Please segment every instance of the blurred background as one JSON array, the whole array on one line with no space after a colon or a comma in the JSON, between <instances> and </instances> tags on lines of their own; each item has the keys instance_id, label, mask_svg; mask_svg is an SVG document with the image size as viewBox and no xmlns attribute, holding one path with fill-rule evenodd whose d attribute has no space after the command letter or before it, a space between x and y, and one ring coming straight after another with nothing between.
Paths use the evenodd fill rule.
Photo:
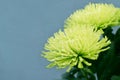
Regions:
<instances>
[{"instance_id":1,"label":"blurred background","mask_svg":"<svg viewBox=\"0 0 120 80\"><path fill-rule=\"evenodd\" d=\"M0 0L0 80L57 80L61 78L61 74L65 72L65 70L56 70L55 68L47 69L44 67L49 64L48 63L46 59L45 59L40 56L41 52L43 49L44 45L49 37L51 36L61 28L63 28L64 22L67 17L72 13L78 9L84 8L84 6L91 2L98 3L111 3L115 5L116 7L120 7L120 0Z\"/></svg>"}]
</instances>

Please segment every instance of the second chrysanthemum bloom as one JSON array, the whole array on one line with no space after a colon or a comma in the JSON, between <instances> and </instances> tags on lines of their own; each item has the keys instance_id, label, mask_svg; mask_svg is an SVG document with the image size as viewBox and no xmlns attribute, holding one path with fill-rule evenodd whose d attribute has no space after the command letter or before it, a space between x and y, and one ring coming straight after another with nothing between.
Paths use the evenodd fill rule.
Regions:
<instances>
[{"instance_id":1,"label":"second chrysanthemum bloom","mask_svg":"<svg viewBox=\"0 0 120 80\"><path fill-rule=\"evenodd\" d=\"M120 25L120 8L118 8L111 4L95 4L93 3L88 5L83 9L78 10L71 15L65 22L65 27L72 27L84 25L90 25L100 28L104 29L108 27L117 26L115 25Z\"/></svg>"},{"instance_id":2,"label":"second chrysanthemum bloom","mask_svg":"<svg viewBox=\"0 0 120 80\"><path fill-rule=\"evenodd\" d=\"M45 45L45 49L43 53L43 57L48 58L46 59L52 63L47 66L50 67L57 66L58 68L62 68L69 67L70 70L73 66L78 66L76 67L81 68L85 67L82 65L84 64L88 66L92 65L89 62L85 60L85 58L93 60L96 60L98 57L99 53L108 49L109 48L108 46L111 42L106 38L108 37L102 37L100 36L104 33L103 32L102 30L98 30L93 27L89 26L82 26L80 27L73 27L65 29L63 33L60 29L60 31L54 34L54 36L49 38L47 43Z\"/></svg>"}]
</instances>

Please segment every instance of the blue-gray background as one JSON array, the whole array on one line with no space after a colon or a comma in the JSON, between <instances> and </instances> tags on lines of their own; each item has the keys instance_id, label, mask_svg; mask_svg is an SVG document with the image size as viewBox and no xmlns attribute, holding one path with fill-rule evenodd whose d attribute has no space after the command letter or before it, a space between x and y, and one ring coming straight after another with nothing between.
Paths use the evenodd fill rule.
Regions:
<instances>
[{"instance_id":1,"label":"blue-gray background","mask_svg":"<svg viewBox=\"0 0 120 80\"><path fill-rule=\"evenodd\" d=\"M48 64L47 60L44 59L40 57L41 52L43 49L44 44L47 40L54 32L58 31L58 29L63 27L64 21L71 13L78 9L82 8L90 2L97 2L102 3L106 2L107 3L111 3L118 7L120 7L120 0L0 0L0 80L51 80L60 79L61 75L65 70L57 70L53 68L51 69L47 69L44 67Z\"/></svg>"}]
</instances>

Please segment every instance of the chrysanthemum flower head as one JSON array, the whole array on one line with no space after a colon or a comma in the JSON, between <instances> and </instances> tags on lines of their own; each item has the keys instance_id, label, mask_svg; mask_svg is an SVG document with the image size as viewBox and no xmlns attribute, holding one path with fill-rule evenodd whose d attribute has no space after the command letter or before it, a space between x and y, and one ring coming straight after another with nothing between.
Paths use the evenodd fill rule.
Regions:
<instances>
[{"instance_id":1,"label":"chrysanthemum flower head","mask_svg":"<svg viewBox=\"0 0 120 80\"><path fill-rule=\"evenodd\" d=\"M102 36L103 32L100 28L100 30L98 30L93 27L87 26L89 27L85 26L80 26L82 27L73 27L64 29L64 31L60 31L54 34L54 36L49 38L47 43L45 45L45 50L42 55L45 58L52 63L47 66L50 67L57 66L58 68L62 68L69 67L69 71L73 66L77 66L78 68L82 68L84 67L83 64L88 65L86 66L90 66L92 64L88 62L85 58L93 60L96 60L98 57L99 53L108 49L110 47L106 47L110 44L110 41L106 38L108 37L102 37L101 39L101 34Z\"/></svg>"},{"instance_id":2,"label":"chrysanthemum flower head","mask_svg":"<svg viewBox=\"0 0 120 80\"><path fill-rule=\"evenodd\" d=\"M113 26L120 25L120 9L115 7L111 4L95 4L91 3L88 5L83 9L82 10L78 10L71 15L65 22L65 27L69 27L72 26L70 27L80 26L85 24L86 25L90 25L100 28L104 29L105 28L109 26Z\"/></svg>"}]
</instances>

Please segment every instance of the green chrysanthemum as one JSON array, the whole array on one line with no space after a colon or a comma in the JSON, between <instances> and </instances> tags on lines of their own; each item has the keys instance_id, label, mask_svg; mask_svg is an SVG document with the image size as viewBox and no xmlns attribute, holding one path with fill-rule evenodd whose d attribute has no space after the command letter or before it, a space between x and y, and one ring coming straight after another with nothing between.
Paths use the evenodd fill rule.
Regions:
<instances>
[{"instance_id":1,"label":"green chrysanthemum","mask_svg":"<svg viewBox=\"0 0 120 80\"><path fill-rule=\"evenodd\" d=\"M49 38L47 43L45 45L45 51L44 51L42 56L45 58L48 58L46 59L52 63L47 66L50 67L57 66L59 68L64 68L68 66L69 66L69 70L74 66L78 65L78 68L83 68L83 63L87 65L88 66L89 66L92 64L88 62L85 60L85 58L93 60L96 60L98 57L99 53L108 49L110 47L106 47L110 44L110 41L106 38L108 37L102 38L100 38L103 33L103 31L102 30L98 30L92 27L80 26L82 27L73 27L65 29L63 33L60 29L60 31L54 34L54 36Z\"/></svg>"},{"instance_id":2,"label":"green chrysanthemum","mask_svg":"<svg viewBox=\"0 0 120 80\"><path fill-rule=\"evenodd\" d=\"M71 15L65 22L65 27L70 27L70 26L72 27L84 25L89 25L104 29L105 28L109 26L113 26L120 25L120 9L115 7L111 4L90 4L86 6L85 9L79 10L78 10Z\"/></svg>"}]
</instances>

